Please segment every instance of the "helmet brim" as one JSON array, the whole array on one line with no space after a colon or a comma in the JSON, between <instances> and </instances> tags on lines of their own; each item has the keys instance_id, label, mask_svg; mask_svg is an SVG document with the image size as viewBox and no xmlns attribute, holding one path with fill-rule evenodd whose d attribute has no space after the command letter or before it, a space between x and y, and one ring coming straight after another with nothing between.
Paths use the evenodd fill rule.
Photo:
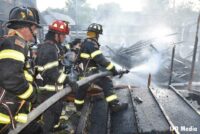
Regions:
<instances>
[{"instance_id":1,"label":"helmet brim","mask_svg":"<svg viewBox=\"0 0 200 134\"><path fill-rule=\"evenodd\" d=\"M58 34L62 34L69 35L69 33L67 32L60 32L56 30L51 29L47 30Z\"/></svg>"},{"instance_id":2,"label":"helmet brim","mask_svg":"<svg viewBox=\"0 0 200 134\"><path fill-rule=\"evenodd\" d=\"M12 19L14 20L9 20L6 24L9 29L9 25L10 25L15 22L20 22L29 24L34 25L38 28L42 28L42 26L34 22L26 20L18 20Z\"/></svg>"}]
</instances>

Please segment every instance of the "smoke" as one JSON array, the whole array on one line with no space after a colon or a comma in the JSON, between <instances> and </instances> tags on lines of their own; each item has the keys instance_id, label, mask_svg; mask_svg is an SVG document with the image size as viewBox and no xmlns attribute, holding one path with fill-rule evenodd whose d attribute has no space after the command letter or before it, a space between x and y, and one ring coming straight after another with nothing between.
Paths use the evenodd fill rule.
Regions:
<instances>
[{"instance_id":1,"label":"smoke","mask_svg":"<svg viewBox=\"0 0 200 134\"><path fill-rule=\"evenodd\" d=\"M147 74L151 73L152 74L156 74L158 71L162 62L161 61L161 55L157 54L155 54L149 58L146 62L138 66L132 68L130 71L134 73L143 74Z\"/></svg>"},{"instance_id":2,"label":"smoke","mask_svg":"<svg viewBox=\"0 0 200 134\"><path fill-rule=\"evenodd\" d=\"M79 8L76 8L76 12L72 4L71 9L72 16L76 14L76 19L79 20L80 28L84 27L85 30L90 23L98 23L103 25L103 35L100 36L99 41L104 52L107 51L106 56L112 59L120 65L130 69L132 74L136 74L142 78L146 79L146 75L150 73L161 76L157 79L166 77L169 73L169 69L172 45L178 42L185 42L176 46L176 53L175 58L177 58L183 63L187 63L191 61L191 52L193 51L194 37L196 30L196 19L198 15L198 11L200 10L200 0L146 0L137 1L128 0L124 1L116 0L105 0L99 1L85 0L87 1L78 0L76 2L81 3L85 2L91 5L89 10L88 6L86 6L79 11ZM113 55L119 55L114 57L118 60L113 59ZM180 69L175 63L176 68ZM73 28L77 29L77 25ZM197 58L200 59L200 54ZM125 51L119 51L125 49Z\"/></svg>"},{"instance_id":3,"label":"smoke","mask_svg":"<svg viewBox=\"0 0 200 134\"><path fill-rule=\"evenodd\" d=\"M164 37L167 35L174 33L175 31L162 20L154 20L153 16L151 17L146 17L144 13L142 12L122 12L117 5L113 4L114 5L112 8L111 4L104 4L110 7L110 10L108 10L106 15L102 15L100 20L98 17L98 21L94 19L94 22L97 22L103 25L104 31L103 36L100 36L100 40L99 40L102 45L102 46L106 45L115 50L128 47L141 40L147 40L152 39L153 46L159 51L157 52L153 51L150 47L143 48L136 57L137 61L132 60L134 61L132 62L138 62L137 65L130 69L130 70L134 75L136 74L141 77L141 78L145 76L145 79L143 83L146 83L146 77L149 73L154 74L158 73L163 61L162 56L162 52L166 50L169 46L169 44L176 40L171 37ZM129 56L130 60L133 57ZM127 60L125 59L119 59L122 60Z\"/></svg>"},{"instance_id":4,"label":"smoke","mask_svg":"<svg viewBox=\"0 0 200 134\"><path fill-rule=\"evenodd\" d=\"M108 54L112 52L103 46L105 45L114 50L119 50L124 48L128 48L137 42L145 42L140 45L136 45L137 49L132 47L122 54L124 55L118 58L116 55L118 60L118 64L122 66L124 65L119 63L119 62L123 60L134 64L130 68L131 74L136 75L142 79L143 77L144 81L142 83L146 82L147 75L150 73L158 79L166 76L169 72L169 68L171 56L171 51L174 44L184 41L182 37L186 35L182 31L182 25L183 23L187 24L193 22L195 15L188 11L183 9L179 9L184 11L184 13L181 12L174 12L173 8L170 8L168 4L162 4L165 2L157 2L157 0L147 0L147 7L139 12L125 12L121 10L119 5L111 3L104 4L102 8L97 8L97 11L102 11L97 14L94 18L93 22L96 22L102 24L104 29L103 36L100 36L100 43L105 51L107 49ZM185 30L193 31L193 26L191 29L191 25L187 25L188 28ZM179 44L176 48L177 53L179 53L179 46L184 44ZM186 36L189 40L191 36ZM106 10L98 10L104 8ZM183 14L188 13L184 17ZM126 63L125 61L120 63ZM194 43L190 43L187 47L191 44ZM183 53L187 55L189 54ZM130 61L128 59L129 57Z\"/></svg>"}]
</instances>

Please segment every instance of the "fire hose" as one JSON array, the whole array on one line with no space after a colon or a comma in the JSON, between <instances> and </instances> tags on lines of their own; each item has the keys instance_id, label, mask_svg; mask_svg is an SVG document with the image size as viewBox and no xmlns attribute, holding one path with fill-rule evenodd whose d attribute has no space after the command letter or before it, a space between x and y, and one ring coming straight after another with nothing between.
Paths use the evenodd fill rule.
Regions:
<instances>
[{"instance_id":1,"label":"fire hose","mask_svg":"<svg viewBox=\"0 0 200 134\"><path fill-rule=\"evenodd\" d=\"M62 98L72 91L73 90L69 87L67 87L62 90L58 92L52 96L42 103L28 114L28 120L27 122L23 124L19 123L17 124L16 129L11 130L9 133L10 134L16 134L20 132L29 124L39 116L52 105L60 99ZM101 72L90 76L78 81L77 83L79 87L83 85L93 81L94 80L98 78L103 77L110 75L111 75L111 72L105 71L107 72ZM127 71L122 71L120 72L118 73L120 74L127 73Z\"/></svg>"}]
</instances>

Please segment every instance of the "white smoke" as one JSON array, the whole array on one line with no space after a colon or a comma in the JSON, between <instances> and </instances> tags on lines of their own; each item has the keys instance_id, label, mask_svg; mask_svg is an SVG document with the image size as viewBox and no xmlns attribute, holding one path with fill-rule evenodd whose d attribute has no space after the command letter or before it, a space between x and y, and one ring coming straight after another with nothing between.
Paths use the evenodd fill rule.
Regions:
<instances>
[{"instance_id":1,"label":"white smoke","mask_svg":"<svg viewBox=\"0 0 200 134\"><path fill-rule=\"evenodd\" d=\"M143 74L147 74L151 73L152 74L156 74L159 70L159 68L161 64L161 56L160 54L156 54L154 55L147 60L148 61L138 66L132 68L130 71L134 73Z\"/></svg>"}]
</instances>

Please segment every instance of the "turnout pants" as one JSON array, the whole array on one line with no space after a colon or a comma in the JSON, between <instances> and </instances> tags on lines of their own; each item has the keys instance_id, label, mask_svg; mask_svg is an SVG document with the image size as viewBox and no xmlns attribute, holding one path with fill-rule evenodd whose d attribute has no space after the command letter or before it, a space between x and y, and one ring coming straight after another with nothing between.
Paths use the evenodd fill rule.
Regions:
<instances>
[{"instance_id":1,"label":"turnout pants","mask_svg":"<svg viewBox=\"0 0 200 134\"><path fill-rule=\"evenodd\" d=\"M53 132L54 126L58 124L59 122L59 118L60 118L63 106L63 104L62 100L60 100L58 101L47 109L42 115L43 128L44 134L47 134ZM54 94L55 94L55 92L43 91L40 95L41 101L44 101L50 97Z\"/></svg>"},{"instance_id":2,"label":"turnout pants","mask_svg":"<svg viewBox=\"0 0 200 134\"><path fill-rule=\"evenodd\" d=\"M105 98L108 103L113 101L117 99L117 97L115 93L113 91L113 84L112 80L108 77L103 77L101 78L100 78L94 81L93 83L97 85L102 88L105 96ZM88 84L85 85L80 87L77 91L75 97L74 103L77 105L83 105L84 103L84 99L86 95L88 89L90 85Z\"/></svg>"}]
</instances>

